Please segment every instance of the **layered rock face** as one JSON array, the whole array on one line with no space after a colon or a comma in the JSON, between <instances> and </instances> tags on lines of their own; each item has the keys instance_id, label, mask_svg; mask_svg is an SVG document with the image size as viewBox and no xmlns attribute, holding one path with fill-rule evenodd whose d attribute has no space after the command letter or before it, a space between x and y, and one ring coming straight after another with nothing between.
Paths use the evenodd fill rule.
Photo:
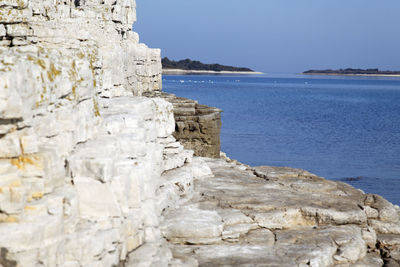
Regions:
<instances>
[{"instance_id":1,"label":"layered rock face","mask_svg":"<svg viewBox=\"0 0 400 267\"><path fill-rule=\"evenodd\" d=\"M142 95L161 96L161 75L160 52L139 43L137 34L130 30L135 18L135 0L0 0L0 266L307 266L397 266L400 261L400 232L399 209L377 195L367 195L345 184L328 181L304 171L294 169L266 167L252 168L229 160L193 157L193 151L185 149L175 138L187 139L188 146L200 154L209 149L208 156L217 158L219 150L219 110L202 106L193 101L170 96L146 98Z\"/></svg>"},{"instance_id":2,"label":"layered rock face","mask_svg":"<svg viewBox=\"0 0 400 267\"><path fill-rule=\"evenodd\" d=\"M183 144L185 148L193 150L195 155L201 157L219 158L220 154L220 140L221 118L221 110L219 109L199 104L198 102L193 100L176 96L172 94L164 94L161 96L169 102L173 104L175 123L175 131L173 135L179 142Z\"/></svg>"},{"instance_id":3,"label":"layered rock face","mask_svg":"<svg viewBox=\"0 0 400 267\"><path fill-rule=\"evenodd\" d=\"M148 48L138 42L138 35L131 30L135 17L135 0L77 0L73 1L35 0L0 0L0 251L0 264L6 266L112 266L124 261L129 253L143 244L156 244L159 248L162 243L158 220L162 209L174 202L179 193L161 173L188 164L184 170L191 178L193 169L189 163L194 152L185 150L173 137L174 125L172 105L159 98L151 99L140 97L143 93L161 90L161 70L160 51ZM170 254L168 250L161 260L168 261Z\"/></svg>"}]
</instances>

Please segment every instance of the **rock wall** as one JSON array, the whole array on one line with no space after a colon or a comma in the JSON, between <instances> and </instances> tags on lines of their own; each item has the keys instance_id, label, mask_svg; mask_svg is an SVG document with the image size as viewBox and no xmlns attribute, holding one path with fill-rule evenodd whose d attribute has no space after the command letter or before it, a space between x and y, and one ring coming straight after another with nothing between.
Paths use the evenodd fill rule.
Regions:
<instances>
[{"instance_id":1,"label":"rock wall","mask_svg":"<svg viewBox=\"0 0 400 267\"><path fill-rule=\"evenodd\" d=\"M190 163L193 152L184 149L172 136L175 127L171 104L160 98L146 99L142 94L161 90L161 66L160 51L139 43L137 34L131 31L135 18L135 0L0 0L0 251L0 264L6 266L113 266L125 261L130 252L143 245L152 245L153 257L143 254L140 260L167 261L171 256L169 250L165 250L159 229L160 213L179 199L181 184L168 178L168 172L180 166L186 180L202 174L200 164ZM154 253L163 255L157 258Z\"/></svg>"},{"instance_id":2,"label":"rock wall","mask_svg":"<svg viewBox=\"0 0 400 267\"><path fill-rule=\"evenodd\" d=\"M174 95L165 93L161 96L169 102L173 104L175 123L175 131L173 135L179 142L183 144L185 148L193 150L195 156L203 157L218 158L220 157L220 140L221 118L221 110L216 108L198 104L198 102L187 98L177 97Z\"/></svg>"},{"instance_id":3,"label":"rock wall","mask_svg":"<svg viewBox=\"0 0 400 267\"><path fill-rule=\"evenodd\" d=\"M268 167L251 168L227 159L208 159L193 157L193 151L185 149L175 138L188 139L187 146L197 148L196 138L205 146L196 153L204 153L203 148L213 151L209 156L217 156L218 140L214 139L220 127L219 110L202 106L193 101L169 96L148 98L143 96L161 96L161 73L160 52L139 43L137 34L130 30L135 18L135 0L0 0L0 266L230 266L397 266L400 262L400 208L375 195L366 195L346 184L329 181L300 170Z\"/></svg>"}]
</instances>

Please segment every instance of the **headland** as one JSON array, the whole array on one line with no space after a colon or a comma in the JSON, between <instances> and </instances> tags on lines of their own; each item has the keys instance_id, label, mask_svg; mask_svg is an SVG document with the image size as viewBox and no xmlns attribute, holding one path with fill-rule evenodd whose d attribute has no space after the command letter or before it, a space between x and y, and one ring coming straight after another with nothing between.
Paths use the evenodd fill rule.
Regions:
<instances>
[{"instance_id":1,"label":"headland","mask_svg":"<svg viewBox=\"0 0 400 267\"><path fill-rule=\"evenodd\" d=\"M234 74L238 75L239 74L244 75L259 74L263 74L260 72L256 72L249 68L243 67L237 67L229 66L218 64L205 64L199 61L193 61L189 59L186 59L178 61L171 60L166 57L162 59L162 74L167 75L189 75L193 74L196 75L209 74L216 75L220 74L221 75Z\"/></svg>"},{"instance_id":2,"label":"headland","mask_svg":"<svg viewBox=\"0 0 400 267\"><path fill-rule=\"evenodd\" d=\"M302 74L309 75L337 75L358 76L377 76L396 77L400 77L400 71L382 71L378 69L358 69L346 68L348 69L343 69L333 70L329 69L323 70L309 70L302 72Z\"/></svg>"}]
</instances>

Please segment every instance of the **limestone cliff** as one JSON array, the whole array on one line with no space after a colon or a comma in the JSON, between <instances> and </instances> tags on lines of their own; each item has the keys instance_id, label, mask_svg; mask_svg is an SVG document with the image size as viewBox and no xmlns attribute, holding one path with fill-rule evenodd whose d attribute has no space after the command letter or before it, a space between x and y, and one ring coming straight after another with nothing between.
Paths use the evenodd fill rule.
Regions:
<instances>
[{"instance_id":1,"label":"limestone cliff","mask_svg":"<svg viewBox=\"0 0 400 267\"><path fill-rule=\"evenodd\" d=\"M136 17L134 0L0 0L0 250L0 264L8 266L112 266L124 261L129 253L144 243L160 245L162 241L158 228L161 210L173 202L175 191L161 176L164 171L180 167L191 160L193 152L185 150L173 137L174 125L172 105L159 98L150 99L141 97L142 93L161 90L161 66L160 51L139 43L138 35L131 30ZM167 262L170 257L168 252L160 259ZM186 166L188 174L193 170Z\"/></svg>"},{"instance_id":2,"label":"limestone cliff","mask_svg":"<svg viewBox=\"0 0 400 267\"><path fill-rule=\"evenodd\" d=\"M219 110L202 106L193 101L161 96L161 52L139 43L137 34L131 30L135 17L135 0L0 0L0 266L276 266L383 266L397 266L400 262L400 208L375 195L368 195L345 184L329 181L301 170L267 167L252 168L227 159L198 158L176 141L174 135L201 154L207 149L212 157L218 157Z\"/></svg>"}]
</instances>

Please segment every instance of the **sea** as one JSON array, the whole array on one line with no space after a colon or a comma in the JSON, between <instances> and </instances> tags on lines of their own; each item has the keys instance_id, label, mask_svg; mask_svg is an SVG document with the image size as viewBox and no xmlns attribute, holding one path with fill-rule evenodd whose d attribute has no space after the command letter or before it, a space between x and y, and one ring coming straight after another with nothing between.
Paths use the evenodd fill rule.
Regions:
<instances>
[{"instance_id":1,"label":"sea","mask_svg":"<svg viewBox=\"0 0 400 267\"><path fill-rule=\"evenodd\" d=\"M346 182L368 193L380 194L394 204L400 205L400 77L330 76L291 74L270 74L266 75L203 75L163 76L163 91L182 97L194 99L200 103L222 109L221 150L231 158L252 166L268 165L301 168L328 179Z\"/></svg>"}]
</instances>

